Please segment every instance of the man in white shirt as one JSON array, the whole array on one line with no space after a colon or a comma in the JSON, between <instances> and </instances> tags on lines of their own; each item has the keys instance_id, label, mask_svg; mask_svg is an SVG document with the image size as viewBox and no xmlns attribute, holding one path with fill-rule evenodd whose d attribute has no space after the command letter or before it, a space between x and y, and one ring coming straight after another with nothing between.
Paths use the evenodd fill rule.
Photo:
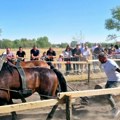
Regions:
<instances>
[{"instance_id":1,"label":"man in white shirt","mask_svg":"<svg viewBox=\"0 0 120 120\"><path fill-rule=\"evenodd\" d=\"M107 57L103 52L99 54L98 57L98 58L101 63L108 78L108 79L106 83L105 88L112 88L120 86L120 69L116 62L115 61L111 59L107 59ZM114 100L111 94L107 95L107 97L112 108L112 114L113 112L116 116L117 115L119 111L118 111Z\"/></svg>"}]
</instances>

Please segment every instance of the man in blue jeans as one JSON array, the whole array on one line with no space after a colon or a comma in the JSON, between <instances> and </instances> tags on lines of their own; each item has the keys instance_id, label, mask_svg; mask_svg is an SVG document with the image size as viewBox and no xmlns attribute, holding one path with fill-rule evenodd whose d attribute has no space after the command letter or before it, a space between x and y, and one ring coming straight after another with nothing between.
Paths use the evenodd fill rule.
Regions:
<instances>
[{"instance_id":1,"label":"man in blue jeans","mask_svg":"<svg viewBox=\"0 0 120 120\"><path fill-rule=\"evenodd\" d=\"M102 65L106 74L108 79L106 83L105 88L112 88L120 86L120 69L116 62L114 60L110 59L108 59L106 55L104 54L106 53L101 52L98 56L98 58ZM108 93L107 98L112 108L112 113L116 116L120 113L118 109L117 108L116 104L111 94L109 94Z\"/></svg>"}]
</instances>

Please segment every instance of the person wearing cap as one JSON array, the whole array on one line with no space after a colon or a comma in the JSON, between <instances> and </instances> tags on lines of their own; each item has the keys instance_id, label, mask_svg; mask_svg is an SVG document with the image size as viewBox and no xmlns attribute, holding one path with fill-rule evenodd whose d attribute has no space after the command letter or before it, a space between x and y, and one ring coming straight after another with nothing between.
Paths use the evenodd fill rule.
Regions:
<instances>
[{"instance_id":1,"label":"person wearing cap","mask_svg":"<svg viewBox=\"0 0 120 120\"><path fill-rule=\"evenodd\" d=\"M120 69L118 65L114 60L110 59L108 59L105 53L101 52L98 56L98 58L101 63L103 67L105 72L108 79L105 85L105 88L112 88L120 86ZM112 108L112 112L115 116L116 115L119 113L119 110L118 110L115 102L111 94L109 94L106 96Z\"/></svg>"},{"instance_id":2,"label":"person wearing cap","mask_svg":"<svg viewBox=\"0 0 120 120\"><path fill-rule=\"evenodd\" d=\"M96 60L97 59L99 54L102 52L104 52L103 48L101 44L98 44L96 48L94 49L93 54L93 59ZM95 73L98 65L99 66L99 70L103 70L102 69L101 65L97 62L93 62L93 68Z\"/></svg>"}]
</instances>

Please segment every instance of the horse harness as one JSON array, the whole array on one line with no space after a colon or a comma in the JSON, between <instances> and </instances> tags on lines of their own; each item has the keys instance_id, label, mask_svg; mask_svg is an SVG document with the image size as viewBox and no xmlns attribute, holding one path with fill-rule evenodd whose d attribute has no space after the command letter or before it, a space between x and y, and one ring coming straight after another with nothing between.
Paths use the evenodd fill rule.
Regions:
<instances>
[{"instance_id":1,"label":"horse harness","mask_svg":"<svg viewBox=\"0 0 120 120\"><path fill-rule=\"evenodd\" d=\"M16 67L18 71L21 78L22 86L21 94L24 94L22 95L27 94L31 94L32 92L32 90L27 88L26 80L26 76L24 71L20 64L20 62L21 61L17 60Z\"/></svg>"}]
</instances>

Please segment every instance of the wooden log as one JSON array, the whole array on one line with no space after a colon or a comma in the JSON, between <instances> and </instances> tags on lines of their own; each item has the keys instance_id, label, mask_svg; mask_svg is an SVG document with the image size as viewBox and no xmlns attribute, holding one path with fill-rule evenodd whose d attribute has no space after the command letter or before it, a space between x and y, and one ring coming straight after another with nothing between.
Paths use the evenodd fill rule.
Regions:
<instances>
[{"instance_id":1,"label":"wooden log","mask_svg":"<svg viewBox=\"0 0 120 120\"><path fill-rule=\"evenodd\" d=\"M71 98L83 97L86 96L95 96L100 95L113 94L115 93L119 94L120 92L120 88L109 88L107 89L102 89L98 90L100 89L92 90L85 90L81 91L67 92L62 92L58 94L58 98L60 99L66 95L67 96L71 96Z\"/></svg>"},{"instance_id":2,"label":"wooden log","mask_svg":"<svg viewBox=\"0 0 120 120\"><path fill-rule=\"evenodd\" d=\"M106 99L106 95L97 95L99 96L94 96L93 99L94 102L98 102L102 104L104 104L108 103L108 100ZM117 92L113 93L112 95L116 102L119 102L120 100L120 93L115 93ZM104 89L105 87L106 82L102 82L102 83L96 85L94 89ZM117 88L119 88L118 86Z\"/></svg>"},{"instance_id":3,"label":"wooden log","mask_svg":"<svg viewBox=\"0 0 120 120\"><path fill-rule=\"evenodd\" d=\"M106 82L102 82L104 83L97 84L94 89L101 89L105 88L105 86Z\"/></svg>"},{"instance_id":4,"label":"wooden log","mask_svg":"<svg viewBox=\"0 0 120 120\"><path fill-rule=\"evenodd\" d=\"M102 83L96 85L94 89L105 89L105 86L106 82L102 82ZM113 93L114 96L119 95L120 95L120 93ZM120 88L120 87L116 87L116 88Z\"/></svg>"}]
</instances>

